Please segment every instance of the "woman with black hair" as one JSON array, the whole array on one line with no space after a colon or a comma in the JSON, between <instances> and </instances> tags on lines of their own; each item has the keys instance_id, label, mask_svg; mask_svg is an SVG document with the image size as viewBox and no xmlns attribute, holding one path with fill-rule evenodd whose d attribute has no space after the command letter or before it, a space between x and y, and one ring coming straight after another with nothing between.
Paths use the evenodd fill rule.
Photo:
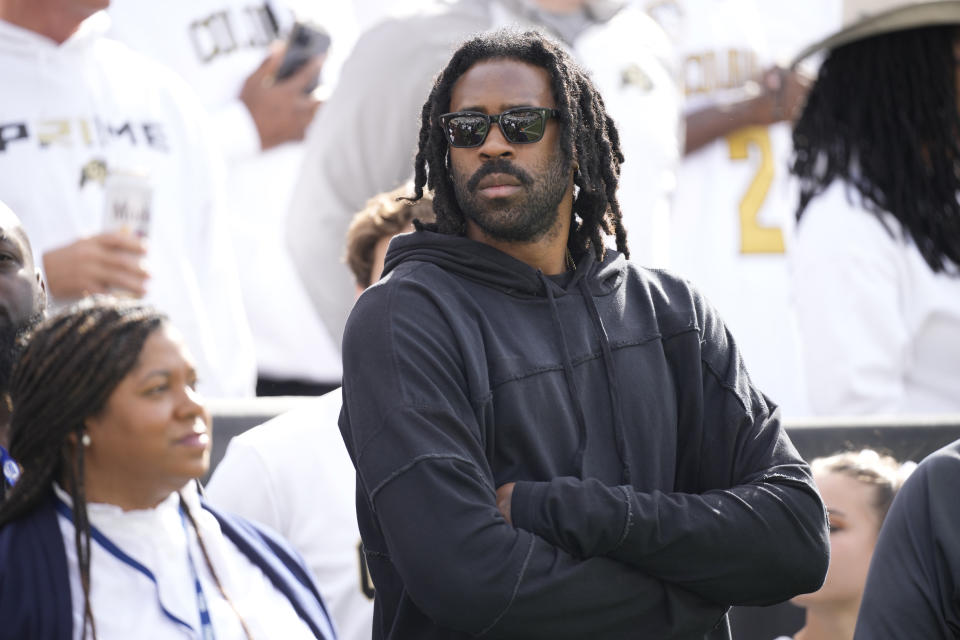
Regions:
<instances>
[{"instance_id":1,"label":"woman with black hair","mask_svg":"<svg viewBox=\"0 0 960 640\"><path fill-rule=\"evenodd\" d=\"M945 413L960 411L960 222L960 124L957 67L960 1L847 0L844 4L845 29L801 53L828 50L794 134L793 172L801 181L797 236L791 249L794 282L807 383L813 410L820 414Z\"/></svg>"},{"instance_id":2,"label":"woman with black hair","mask_svg":"<svg viewBox=\"0 0 960 640\"><path fill-rule=\"evenodd\" d=\"M157 311L136 302L93 297L42 323L33 333L15 369L12 384L11 454L22 467L21 477L0 506L0 638L100 639L123 638L334 638L334 633L319 595L300 559L281 540L241 519L214 510L200 497L194 481L209 468L210 416L195 389L197 381L193 362L178 332Z\"/></svg>"}]
</instances>

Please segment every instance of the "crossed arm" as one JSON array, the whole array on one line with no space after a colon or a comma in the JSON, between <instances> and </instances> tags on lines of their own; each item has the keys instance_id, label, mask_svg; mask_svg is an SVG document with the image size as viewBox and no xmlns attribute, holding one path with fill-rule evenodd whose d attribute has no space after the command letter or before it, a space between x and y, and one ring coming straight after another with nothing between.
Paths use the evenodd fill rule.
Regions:
<instances>
[{"instance_id":1,"label":"crossed arm","mask_svg":"<svg viewBox=\"0 0 960 640\"><path fill-rule=\"evenodd\" d=\"M700 495L637 491L629 487L608 487L593 479L558 478L548 482L522 482L514 486L512 505L502 500L497 504L511 511L513 525L539 536L578 558L608 557L668 583L680 586L708 600L741 605L771 604L819 587L825 570L818 524L804 519L804 514L819 508L815 498L787 479L767 478L725 490L714 490ZM509 485L500 488L501 496L510 491Z\"/></svg>"},{"instance_id":2,"label":"crossed arm","mask_svg":"<svg viewBox=\"0 0 960 640\"><path fill-rule=\"evenodd\" d=\"M748 386L746 394L736 394L726 387L709 366L703 375L704 429L697 461L698 487L685 480L675 492L639 491L629 486L607 486L595 479L562 477L543 482L519 482L497 488L498 508L514 526L538 536L578 558L608 557L670 584L680 586L710 601L747 605L771 604L819 588L826 570L826 515L807 467L786 436L776 414L771 415L765 398Z\"/></svg>"}]
</instances>

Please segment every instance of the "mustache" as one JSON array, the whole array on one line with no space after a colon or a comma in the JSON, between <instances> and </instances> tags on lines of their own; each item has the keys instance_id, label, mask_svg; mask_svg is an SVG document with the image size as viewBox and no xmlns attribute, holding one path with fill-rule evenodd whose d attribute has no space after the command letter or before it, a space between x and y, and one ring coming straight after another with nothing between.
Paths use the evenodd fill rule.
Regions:
<instances>
[{"instance_id":1,"label":"mustache","mask_svg":"<svg viewBox=\"0 0 960 640\"><path fill-rule=\"evenodd\" d=\"M498 158L490 161L475 172L468 181L466 186L469 191L475 191L480 181L488 175L497 173L510 175L518 179L523 186L530 185L533 181L532 176L524 170L509 161L502 158Z\"/></svg>"}]
</instances>

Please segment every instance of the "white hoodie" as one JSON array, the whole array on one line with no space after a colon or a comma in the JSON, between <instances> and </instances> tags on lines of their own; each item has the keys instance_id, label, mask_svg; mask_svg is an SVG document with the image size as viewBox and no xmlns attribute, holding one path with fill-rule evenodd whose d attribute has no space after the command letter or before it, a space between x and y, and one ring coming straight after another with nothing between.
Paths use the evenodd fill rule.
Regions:
<instances>
[{"instance_id":1,"label":"white hoodie","mask_svg":"<svg viewBox=\"0 0 960 640\"><path fill-rule=\"evenodd\" d=\"M186 86L171 72L102 36L109 27L109 18L101 12L86 20L74 35L60 45L41 35L0 20L0 196L20 217L38 256L104 230L104 171L147 172L154 193L148 240L147 268L150 273L145 300L162 309L184 335L196 361L203 393L215 396L251 395L255 372L251 337L242 307L234 259L221 216L222 169L208 140L204 111Z\"/></svg>"},{"instance_id":2,"label":"white hoodie","mask_svg":"<svg viewBox=\"0 0 960 640\"><path fill-rule=\"evenodd\" d=\"M244 82L269 53L270 41L275 37L262 8L242 0L196 0L189 2L145 2L141 0L116 0L110 3L111 36L155 60L170 66L195 91L211 116L211 136L227 159L226 194L233 248L240 260L237 265L245 311L253 334L258 372L263 377L321 383L339 383L342 374L339 351L310 302L286 248L283 237L287 207L302 159L302 144L288 143L261 153L259 135L248 110L238 98ZM278 2L271 2L274 18L286 26L287 15ZM343 254L344 236L334 250L337 259Z\"/></svg>"}]
</instances>

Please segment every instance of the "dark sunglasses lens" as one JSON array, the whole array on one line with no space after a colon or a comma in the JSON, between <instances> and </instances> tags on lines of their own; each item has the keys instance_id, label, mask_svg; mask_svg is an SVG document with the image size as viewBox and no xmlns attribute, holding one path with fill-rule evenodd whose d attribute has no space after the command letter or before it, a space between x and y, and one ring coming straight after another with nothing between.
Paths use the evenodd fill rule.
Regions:
<instances>
[{"instance_id":1,"label":"dark sunglasses lens","mask_svg":"<svg viewBox=\"0 0 960 640\"><path fill-rule=\"evenodd\" d=\"M488 120L480 116L470 115L458 115L448 119L446 123L446 131L451 145L455 147L465 147L476 146L482 143L487 133L489 126Z\"/></svg>"},{"instance_id":2,"label":"dark sunglasses lens","mask_svg":"<svg viewBox=\"0 0 960 640\"><path fill-rule=\"evenodd\" d=\"M518 111L504 114L500 118L501 129L508 141L515 143L530 143L539 141L544 136L545 121L540 112L534 111Z\"/></svg>"}]
</instances>

